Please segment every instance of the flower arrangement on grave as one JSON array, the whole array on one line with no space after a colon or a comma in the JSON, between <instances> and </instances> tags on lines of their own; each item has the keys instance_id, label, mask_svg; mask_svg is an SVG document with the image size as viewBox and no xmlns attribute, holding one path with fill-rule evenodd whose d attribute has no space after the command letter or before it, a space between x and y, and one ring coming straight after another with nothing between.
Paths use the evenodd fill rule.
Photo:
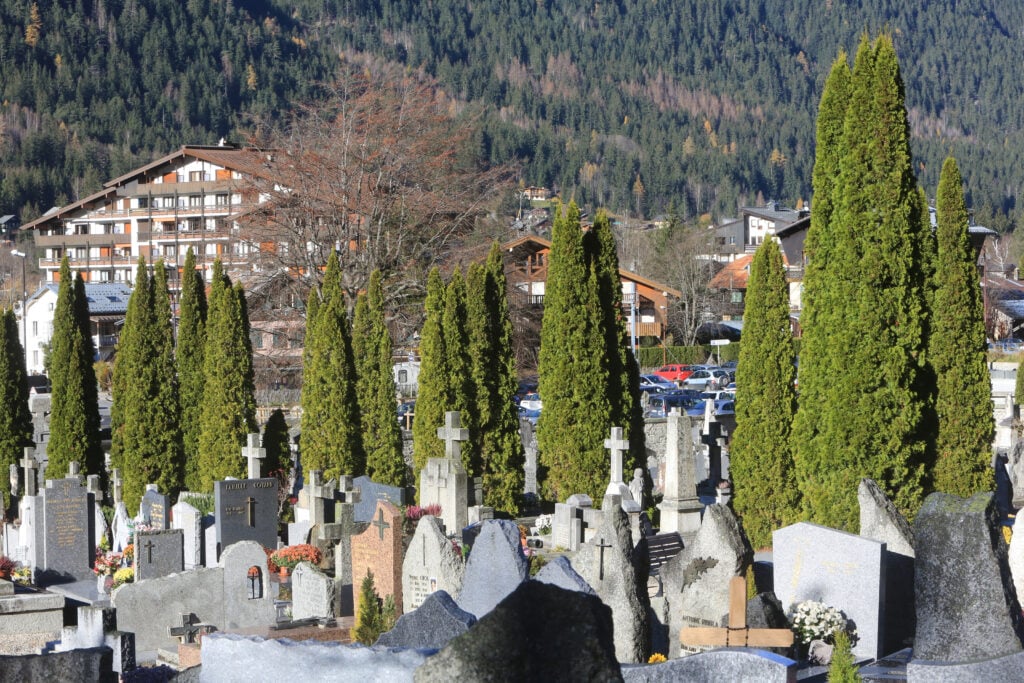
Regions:
<instances>
[{"instance_id":1,"label":"flower arrangement on grave","mask_svg":"<svg viewBox=\"0 0 1024 683\"><path fill-rule=\"evenodd\" d=\"M32 569L28 566L18 566L13 571L11 577L13 581L25 585L30 585L32 581Z\"/></svg>"},{"instance_id":2,"label":"flower arrangement on grave","mask_svg":"<svg viewBox=\"0 0 1024 683\"><path fill-rule=\"evenodd\" d=\"M649 658L647 664L654 664L663 663L667 661L665 654L654 652Z\"/></svg>"},{"instance_id":3,"label":"flower arrangement on grave","mask_svg":"<svg viewBox=\"0 0 1024 683\"><path fill-rule=\"evenodd\" d=\"M410 522L417 522L423 517L428 515L438 517L441 515L442 510L440 504L432 504L424 506L410 505L405 510L405 519Z\"/></svg>"},{"instance_id":4,"label":"flower arrangement on grave","mask_svg":"<svg viewBox=\"0 0 1024 683\"><path fill-rule=\"evenodd\" d=\"M120 568L123 557L121 553L108 552L104 552L101 548L97 548L93 570L94 574L98 576L108 576L112 575Z\"/></svg>"},{"instance_id":5,"label":"flower arrangement on grave","mask_svg":"<svg viewBox=\"0 0 1024 683\"><path fill-rule=\"evenodd\" d=\"M807 645L814 640L819 640L832 644L835 638L835 634L840 631L849 634L851 641L855 641L856 631L850 631L848 621L840 610L818 601L808 600L795 605L789 616L797 643Z\"/></svg>"},{"instance_id":6,"label":"flower arrangement on grave","mask_svg":"<svg viewBox=\"0 0 1024 683\"><path fill-rule=\"evenodd\" d=\"M539 535L547 535L551 534L551 530L553 518L551 514L542 514L536 518L534 525Z\"/></svg>"},{"instance_id":7,"label":"flower arrangement on grave","mask_svg":"<svg viewBox=\"0 0 1024 683\"><path fill-rule=\"evenodd\" d=\"M123 550L123 560L122 564L125 566L132 566L134 559L134 543L128 543Z\"/></svg>"},{"instance_id":8,"label":"flower arrangement on grave","mask_svg":"<svg viewBox=\"0 0 1024 683\"><path fill-rule=\"evenodd\" d=\"M134 583L134 567L123 567L114 572L113 576L112 589L115 589L120 586L127 583Z\"/></svg>"},{"instance_id":9,"label":"flower arrangement on grave","mask_svg":"<svg viewBox=\"0 0 1024 683\"><path fill-rule=\"evenodd\" d=\"M270 563L278 568L282 568L293 569L299 562L308 562L314 565L319 565L322 559L322 552L314 546L307 544L296 544L298 545L288 546L274 551L270 556Z\"/></svg>"},{"instance_id":10,"label":"flower arrangement on grave","mask_svg":"<svg viewBox=\"0 0 1024 683\"><path fill-rule=\"evenodd\" d=\"M4 555L0 555L0 577L6 578L10 578L17 565L14 560Z\"/></svg>"}]
</instances>

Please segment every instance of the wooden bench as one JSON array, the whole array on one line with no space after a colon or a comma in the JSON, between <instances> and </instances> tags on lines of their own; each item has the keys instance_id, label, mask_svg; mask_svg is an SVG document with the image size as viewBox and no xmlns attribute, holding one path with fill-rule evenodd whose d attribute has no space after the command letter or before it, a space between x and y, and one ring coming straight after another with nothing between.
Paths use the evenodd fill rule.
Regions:
<instances>
[{"instance_id":1,"label":"wooden bench","mask_svg":"<svg viewBox=\"0 0 1024 683\"><path fill-rule=\"evenodd\" d=\"M654 570L665 564L683 550L683 542L681 536L676 532L661 534L646 537L649 553L650 569Z\"/></svg>"}]
</instances>

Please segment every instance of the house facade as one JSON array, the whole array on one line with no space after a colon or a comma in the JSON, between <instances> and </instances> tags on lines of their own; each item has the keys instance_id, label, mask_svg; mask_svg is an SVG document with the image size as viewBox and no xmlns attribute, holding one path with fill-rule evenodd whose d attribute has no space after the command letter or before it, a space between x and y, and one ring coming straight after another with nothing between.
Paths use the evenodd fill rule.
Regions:
<instances>
[{"instance_id":1,"label":"house facade","mask_svg":"<svg viewBox=\"0 0 1024 683\"><path fill-rule=\"evenodd\" d=\"M213 260L220 258L227 273L234 275L250 271L260 246L242 238L237 220L259 200L248 179L261 172L259 150L223 144L216 146L187 146L106 183L100 191L66 206L52 209L41 217L22 226L22 230L32 230L44 282L58 282L61 259L66 256L73 271L80 272L87 283L131 283L139 256L151 264L161 257L167 263L169 287L179 290L180 270L189 247L193 248L199 267L209 280Z\"/></svg>"}]
</instances>

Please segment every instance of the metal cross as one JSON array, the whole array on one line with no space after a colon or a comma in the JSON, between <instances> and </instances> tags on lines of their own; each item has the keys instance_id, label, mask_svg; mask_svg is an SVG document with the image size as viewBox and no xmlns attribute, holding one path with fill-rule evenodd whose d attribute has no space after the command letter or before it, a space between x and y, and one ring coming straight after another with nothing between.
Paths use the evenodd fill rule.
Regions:
<instances>
[{"instance_id":1,"label":"metal cross","mask_svg":"<svg viewBox=\"0 0 1024 683\"><path fill-rule=\"evenodd\" d=\"M147 539L147 543L143 545L147 550L147 563L150 564L152 563L152 549L155 545L151 539Z\"/></svg>"},{"instance_id":2,"label":"metal cross","mask_svg":"<svg viewBox=\"0 0 1024 683\"><path fill-rule=\"evenodd\" d=\"M621 427L611 427L610 438L604 441L604 448L611 450L611 484L623 483L623 452L629 449L629 441L623 438L623 431Z\"/></svg>"},{"instance_id":3,"label":"metal cross","mask_svg":"<svg viewBox=\"0 0 1024 683\"><path fill-rule=\"evenodd\" d=\"M378 520L372 523L374 527L375 525L379 530L380 540L384 540L384 534L386 528L390 528L391 525L384 521L384 517L383 508L378 508L378 513L379 515Z\"/></svg>"},{"instance_id":4,"label":"metal cross","mask_svg":"<svg viewBox=\"0 0 1024 683\"><path fill-rule=\"evenodd\" d=\"M614 547L609 543L605 543L605 539L601 537L596 545L599 549L600 554L599 559L599 580L603 580L603 559L605 547L606 548Z\"/></svg>"},{"instance_id":5,"label":"metal cross","mask_svg":"<svg viewBox=\"0 0 1024 683\"><path fill-rule=\"evenodd\" d=\"M255 511L256 499L250 495L246 500L247 505L248 517L248 525L251 527L255 527Z\"/></svg>"},{"instance_id":6,"label":"metal cross","mask_svg":"<svg viewBox=\"0 0 1024 683\"><path fill-rule=\"evenodd\" d=\"M181 638L183 643L194 643L196 635L200 632L201 628L194 620L196 618L190 613L181 615L182 626L178 627L168 627L169 636Z\"/></svg>"},{"instance_id":7,"label":"metal cross","mask_svg":"<svg viewBox=\"0 0 1024 683\"><path fill-rule=\"evenodd\" d=\"M261 447L260 436L258 433L249 433L247 436L247 446L242 449L242 455L248 459L248 479L259 479L261 476L261 471L260 461L266 457L266 449Z\"/></svg>"},{"instance_id":8,"label":"metal cross","mask_svg":"<svg viewBox=\"0 0 1024 683\"><path fill-rule=\"evenodd\" d=\"M445 426L437 428L437 437L445 441L445 448L446 458L453 459L461 462L461 446L460 442L467 441L470 437L469 430L461 427L460 411L447 411L445 414Z\"/></svg>"},{"instance_id":9,"label":"metal cross","mask_svg":"<svg viewBox=\"0 0 1024 683\"><path fill-rule=\"evenodd\" d=\"M38 464L34 456L34 448L24 448L24 457L19 464L25 469L25 496L34 496L38 494L36 471Z\"/></svg>"}]
</instances>

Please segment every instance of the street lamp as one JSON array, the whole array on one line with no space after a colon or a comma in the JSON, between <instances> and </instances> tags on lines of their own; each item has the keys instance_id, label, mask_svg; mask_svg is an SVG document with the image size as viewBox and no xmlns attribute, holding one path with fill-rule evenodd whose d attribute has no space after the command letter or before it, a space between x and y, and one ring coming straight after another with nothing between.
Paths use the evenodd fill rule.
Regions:
<instances>
[{"instance_id":1,"label":"street lamp","mask_svg":"<svg viewBox=\"0 0 1024 683\"><path fill-rule=\"evenodd\" d=\"M28 255L16 249L11 251L12 255L22 260L22 306L21 313L23 333L23 352L25 359L26 370L28 365L27 332L26 303L27 292L26 287L26 264Z\"/></svg>"}]
</instances>

